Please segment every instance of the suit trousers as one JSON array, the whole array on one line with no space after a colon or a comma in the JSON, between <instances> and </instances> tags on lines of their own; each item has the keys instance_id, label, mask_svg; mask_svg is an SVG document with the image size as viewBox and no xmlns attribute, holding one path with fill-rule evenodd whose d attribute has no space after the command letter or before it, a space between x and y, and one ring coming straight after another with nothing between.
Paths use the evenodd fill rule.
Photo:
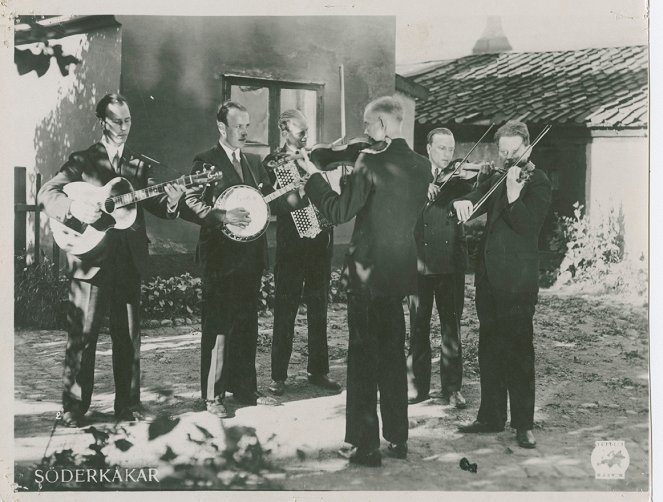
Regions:
<instances>
[{"instance_id":1,"label":"suit trousers","mask_svg":"<svg viewBox=\"0 0 663 502\"><path fill-rule=\"evenodd\" d=\"M292 351L296 317L302 297L307 306L308 338L308 359L307 372L312 375L325 375L329 372L327 334L327 308L331 269L331 257L326 248L320 249L311 248L309 253L295 253L280 257L275 266L275 296L273 337L271 353L271 374L273 381L286 381L288 367Z\"/></svg>"},{"instance_id":2,"label":"suit trousers","mask_svg":"<svg viewBox=\"0 0 663 502\"><path fill-rule=\"evenodd\" d=\"M464 303L464 287L465 275L463 271L458 273L427 275L418 274L418 294L410 296L409 301L411 333L410 337L409 360L410 375L418 396L427 396L430 390L432 353L430 339L430 327L433 304L435 300L440 320L441 338L440 373L442 395L449 396L452 392L461 390L463 369L462 356L462 347L460 335L460 324Z\"/></svg>"},{"instance_id":3,"label":"suit trousers","mask_svg":"<svg viewBox=\"0 0 663 502\"><path fill-rule=\"evenodd\" d=\"M402 443L408 439L407 394L407 380L406 359L404 350L405 326L402 298L389 296L380 297L354 293L348 295L348 313L349 335L346 422L345 441L360 448L375 449L379 447L379 424L377 412L377 396L378 390L383 437L391 443Z\"/></svg>"},{"instance_id":4,"label":"suit trousers","mask_svg":"<svg viewBox=\"0 0 663 502\"><path fill-rule=\"evenodd\" d=\"M68 317L69 327L63 378L63 410L85 413L89 408L93 391L97 339L103 320L110 306L110 333L112 344L112 363L115 388L114 408L117 413L140 404L140 277L133 265L130 255L123 252L115 252L91 281L72 279L70 284ZM126 243L120 242L118 248Z\"/></svg>"},{"instance_id":5,"label":"suit trousers","mask_svg":"<svg viewBox=\"0 0 663 502\"><path fill-rule=\"evenodd\" d=\"M479 335L479 358L481 393L481 401L477 420L500 427L507 421L507 394L509 399L511 420L510 424L512 428L529 430L533 428L533 421L535 397L535 362L533 342L533 317L537 300L537 292L512 292L495 290L484 277L476 286L476 306L480 324Z\"/></svg>"},{"instance_id":6,"label":"suit trousers","mask_svg":"<svg viewBox=\"0 0 663 502\"><path fill-rule=\"evenodd\" d=\"M256 263L256 267L221 276L218 271L208 265L203 278L202 334L201 341L201 388L202 398L211 400L217 397L223 398L227 392L243 396L253 396L257 390L257 380L255 364L258 329L258 299L263 268Z\"/></svg>"}]
</instances>

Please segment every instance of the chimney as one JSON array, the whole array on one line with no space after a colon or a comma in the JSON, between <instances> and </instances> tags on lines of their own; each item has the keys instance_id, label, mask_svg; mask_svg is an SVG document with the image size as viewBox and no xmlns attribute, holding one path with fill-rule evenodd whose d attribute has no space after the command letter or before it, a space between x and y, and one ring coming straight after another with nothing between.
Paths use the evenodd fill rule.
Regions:
<instances>
[{"instance_id":1,"label":"chimney","mask_svg":"<svg viewBox=\"0 0 663 502\"><path fill-rule=\"evenodd\" d=\"M500 16L488 16L486 27L482 35L474 45L472 53L477 54L496 53L510 51L512 48L503 30Z\"/></svg>"}]
</instances>

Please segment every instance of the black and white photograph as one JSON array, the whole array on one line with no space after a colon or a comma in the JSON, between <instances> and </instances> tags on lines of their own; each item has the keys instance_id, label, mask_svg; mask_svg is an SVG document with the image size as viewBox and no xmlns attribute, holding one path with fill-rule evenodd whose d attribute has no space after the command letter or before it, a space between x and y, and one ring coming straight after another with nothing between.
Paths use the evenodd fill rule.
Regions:
<instances>
[{"instance_id":1,"label":"black and white photograph","mask_svg":"<svg viewBox=\"0 0 663 502\"><path fill-rule=\"evenodd\" d=\"M360 500L410 496L414 500L546 499L651 500L652 488L653 321L650 234L658 225L650 206L651 154L651 5L644 0L530 1L249 1L240 3L193 1L170 6L155 2L3 2L3 158L7 205L4 226L14 237L2 258L7 278L3 352L2 500L142 498L162 492L193 499Z\"/></svg>"}]
</instances>

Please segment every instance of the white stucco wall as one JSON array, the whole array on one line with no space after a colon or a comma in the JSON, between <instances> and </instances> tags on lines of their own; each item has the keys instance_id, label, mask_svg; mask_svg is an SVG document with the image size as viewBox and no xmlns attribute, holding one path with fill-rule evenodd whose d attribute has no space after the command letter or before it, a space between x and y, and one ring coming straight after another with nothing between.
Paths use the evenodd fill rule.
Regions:
<instances>
[{"instance_id":1,"label":"white stucco wall","mask_svg":"<svg viewBox=\"0 0 663 502\"><path fill-rule=\"evenodd\" d=\"M404 118L402 131L408 145L413 149L415 114L415 100L408 95L397 91L393 96L400 100L403 105L404 111Z\"/></svg>"},{"instance_id":2,"label":"white stucco wall","mask_svg":"<svg viewBox=\"0 0 663 502\"><path fill-rule=\"evenodd\" d=\"M119 26L53 40L50 45L61 45L64 54L75 56L81 63L69 66L69 75L62 76L54 57L47 72L40 77L33 71L20 76L16 70L9 73L14 109L12 116L12 135L11 150L5 158L9 169L19 165L27 169L26 195L28 204L34 204L36 172L42 173L42 182L49 180L59 169L73 151L85 148L101 137L101 131L95 117L95 104L105 93L118 91L120 84L121 36ZM49 256L51 241L48 235L47 218L42 218L42 251ZM27 250L32 251L34 241L32 228L33 218L30 212L27 229ZM29 49L37 53L40 44L30 44L17 47L22 50Z\"/></svg>"},{"instance_id":3,"label":"white stucco wall","mask_svg":"<svg viewBox=\"0 0 663 502\"><path fill-rule=\"evenodd\" d=\"M611 208L622 209L624 215L625 251L632 258L638 258L643 255L647 257L648 241L648 185L649 181L648 140L641 131L638 136L622 134L611 136L595 136L588 146L588 165L586 182L587 198L587 212L591 219L603 218Z\"/></svg>"}]
</instances>

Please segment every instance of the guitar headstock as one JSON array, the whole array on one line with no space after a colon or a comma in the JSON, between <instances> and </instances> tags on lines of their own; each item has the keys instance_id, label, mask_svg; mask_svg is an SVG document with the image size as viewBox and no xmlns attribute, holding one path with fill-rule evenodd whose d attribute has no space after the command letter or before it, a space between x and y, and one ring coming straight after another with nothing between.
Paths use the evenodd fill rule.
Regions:
<instances>
[{"instance_id":1,"label":"guitar headstock","mask_svg":"<svg viewBox=\"0 0 663 502\"><path fill-rule=\"evenodd\" d=\"M195 174L191 175L191 184L205 184L213 182L222 178L223 175L220 169L216 166L208 163L204 163L202 171L200 171Z\"/></svg>"}]
</instances>

